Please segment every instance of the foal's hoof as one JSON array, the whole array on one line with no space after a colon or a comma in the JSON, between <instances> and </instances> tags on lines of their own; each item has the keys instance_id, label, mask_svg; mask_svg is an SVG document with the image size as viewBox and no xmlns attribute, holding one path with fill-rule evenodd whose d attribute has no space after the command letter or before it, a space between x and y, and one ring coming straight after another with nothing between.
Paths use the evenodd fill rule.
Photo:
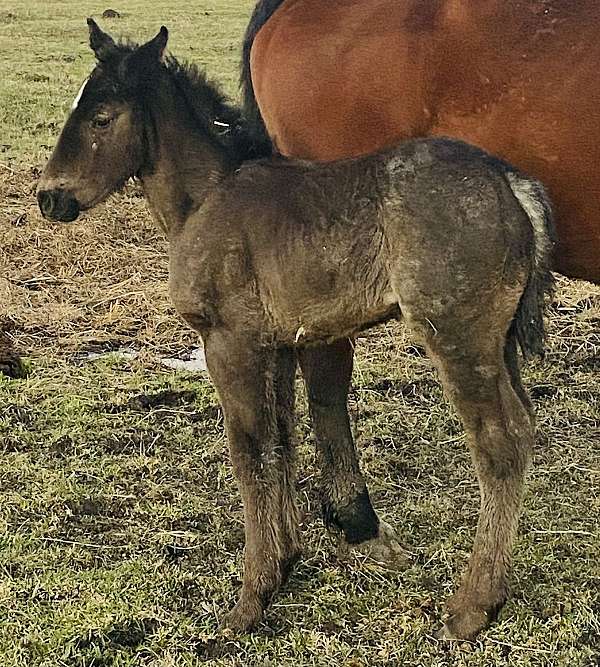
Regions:
<instances>
[{"instance_id":1,"label":"foal's hoof","mask_svg":"<svg viewBox=\"0 0 600 667\"><path fill-rule=\"evenodd\" d=\"M452 641L473 641L481 631L487 628L494 619L494 615L489 613L484 610L475 608L470 608L454 614L450 616L442 628L436 634L437 638L441 640Z\"/></svg>"},{"instance_id":2,"label":"foal's hoof","mask_svg":"<svg viewBox=\"0 0 600 667\"><path fill-rule=\"evenodd\" d=\"M339 553L340 557L345 558L349 554L359 554L367 557L381 565L393 570L402 570L407 568L410 563L410 555L401 545L397 536L394 530L387 522L380 520L379 527L379 535L375 538L356 544L348 544L344 539L341 543Z\"/></svg>"},{"instance_id":3,"label":"foal's hoof","mask_svg":"<svg viewBox=\"0 0 600 667\"><path fill-rule=\"evenodd\" d=\"M223 619L221 623L221 629L237 634L241 634L252 631L261 621L263 616L263 609L260 603L247 600L241 598L235 606Z\"/></svg>"},{"instance_id":4,"label":"foal's hoof","mask_svg":"<svg viewBox=\"0 0 600 667\"><path fill-rule=\"evenodd\" d=\"M449 598L446 604L447 619L444 625L437 634L438 639L471 641L482 631L488 628L497 618L507 598L507 590L505 586L492 593L488 593L482 600L482 596L474 594L467 589L462 588Z\"/></svg>"}]
</instances>

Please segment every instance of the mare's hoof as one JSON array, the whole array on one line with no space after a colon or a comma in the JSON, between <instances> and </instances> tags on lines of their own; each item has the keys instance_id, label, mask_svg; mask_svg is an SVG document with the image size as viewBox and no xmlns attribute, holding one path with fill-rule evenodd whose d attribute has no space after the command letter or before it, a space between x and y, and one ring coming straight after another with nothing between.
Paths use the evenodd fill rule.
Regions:
<instances>
[{"instance_id":1,"label":"mare's hoof","mask_svg":"<svg viewBox=\"0 0 600 667\"><path fill-rule=\"evenodd\" d=\"M487 628L494 619L494 615L482 609L474 608L470 608L456 613L449 617L441 629L436 633L436 637L441 640L452 641L471 641L475 639L480 632Z\"/></svg>"},{"instance_id":2,"label":"mare's hoof","mask_svg":"<svg viewBox=\"0 0 600 667\"><path fill-rule=\"evenodd\" d=\"M410 563L410 553L401 545L397 535L394 530L387 522L380 520L379 527L379 535L375 538L356 544L348 544L344 539L341 543L339 553L340 557L344 559L351 554L359 554L365 556L381 565L390 569L399 570L406 569Z\"/></svg>"},{"instance_id":3,"label":"mare's hoof","mask_svg":"<svg viewBox=\"0 0 600 667\"><path fill-rule=\"evenodd\" d=\"M242 598L228 614L226 614L221 623L221 629L236 634L240 634L252 631L261 621L263 616L263 608L259 603L246 600Z\"/></svg>"}]
</instances>

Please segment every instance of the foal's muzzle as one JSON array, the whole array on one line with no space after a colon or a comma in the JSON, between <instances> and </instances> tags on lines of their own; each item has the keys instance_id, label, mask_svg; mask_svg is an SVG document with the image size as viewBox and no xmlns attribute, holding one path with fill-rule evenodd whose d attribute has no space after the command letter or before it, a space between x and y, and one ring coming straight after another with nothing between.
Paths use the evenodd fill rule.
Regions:
<instances>
[{"instance_id":1,"label":"foal's muzzle","mask_svg":"<svg viewBox=\"0 0 600 667\"><path fill-rule=\"evenodd\" d=\"M70 222L74 220L78 217L80 210L79 204L76 198L69 192L62 189L54 189L52 190L46 190L38 191L37 198L39 207L44 218L55 221Z\"/></svg>"}]
</instances>

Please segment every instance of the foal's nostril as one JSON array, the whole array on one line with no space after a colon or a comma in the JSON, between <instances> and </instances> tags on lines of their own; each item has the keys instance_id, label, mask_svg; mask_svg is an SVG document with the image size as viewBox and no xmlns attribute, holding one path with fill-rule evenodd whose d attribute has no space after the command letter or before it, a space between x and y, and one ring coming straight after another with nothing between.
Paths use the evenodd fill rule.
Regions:
<instances>
[{"instance_id":1,"label":"foal's nostril","mask_svg":"<svg viewBox=\"0 0 600 667\"><path fill-rule=\"evenodd\" d=\"M43 216L48 220L64 222L73 222L78 216L80 211L80 207L77 200L70 191L58 188L44 190L39 190L37 196L38 204Z\"/></svg>"},{"instance_id":2,"label":"foal's nostril","mask_svg":"<svg viewBox=\"0 0 600 667\"><path fill-rule=\"evenodd\" d=\"M37 198L40 209L44 217L50 217L56 205L56 199L52 192L53 191L42 191L38 193Z\"/></svg>"}]
</instances>

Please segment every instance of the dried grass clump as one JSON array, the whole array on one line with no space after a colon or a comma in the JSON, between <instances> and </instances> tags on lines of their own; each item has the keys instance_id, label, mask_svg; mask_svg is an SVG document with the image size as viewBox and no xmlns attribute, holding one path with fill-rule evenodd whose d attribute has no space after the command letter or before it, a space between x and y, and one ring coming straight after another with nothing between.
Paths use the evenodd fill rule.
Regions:
<instances>
[{"instance_id":1,"label":"dried grass clump","mask_svg":"<svg viewBox=\"0 0 600 667\"><path fill-rule=\"evenodd\" d=\"M193 345L197 338L177 317L168 297L168 261L166 241L154 227L139 189L134 185L128 186L124 192L69 226L44 221L39 213L35 199L35 184L40 172L36 169L17 172L5 168L0 171L0 233L3 241L0 251L0 327L24 356L59 355L91 350L109 350L127 346L160 354L176 354Z\"/></svg>"},{"instance_id":2,"label":"dried grass clump","mask_svg":"<svg viewBox=\"0 0 600 667\"><path fill-rule=\"evenodd\" d=\"M0 170L0 233L3 241L0 250L0 331L24 356L67 355L84 351L110 350L125 346L160 355L176 355L197 344L197 336L178 319L168 295L168 250L166 241L153 225L139 188L135 184L72 224L62 225L42 220L35 199L35 186L40 171L35 168L18 172L3 166ZM600 349L600 287L559 277L556 295L550 308L548 321L550 358L568 354L572 362L594 363Z\"/></svg>"}]
</instances>

